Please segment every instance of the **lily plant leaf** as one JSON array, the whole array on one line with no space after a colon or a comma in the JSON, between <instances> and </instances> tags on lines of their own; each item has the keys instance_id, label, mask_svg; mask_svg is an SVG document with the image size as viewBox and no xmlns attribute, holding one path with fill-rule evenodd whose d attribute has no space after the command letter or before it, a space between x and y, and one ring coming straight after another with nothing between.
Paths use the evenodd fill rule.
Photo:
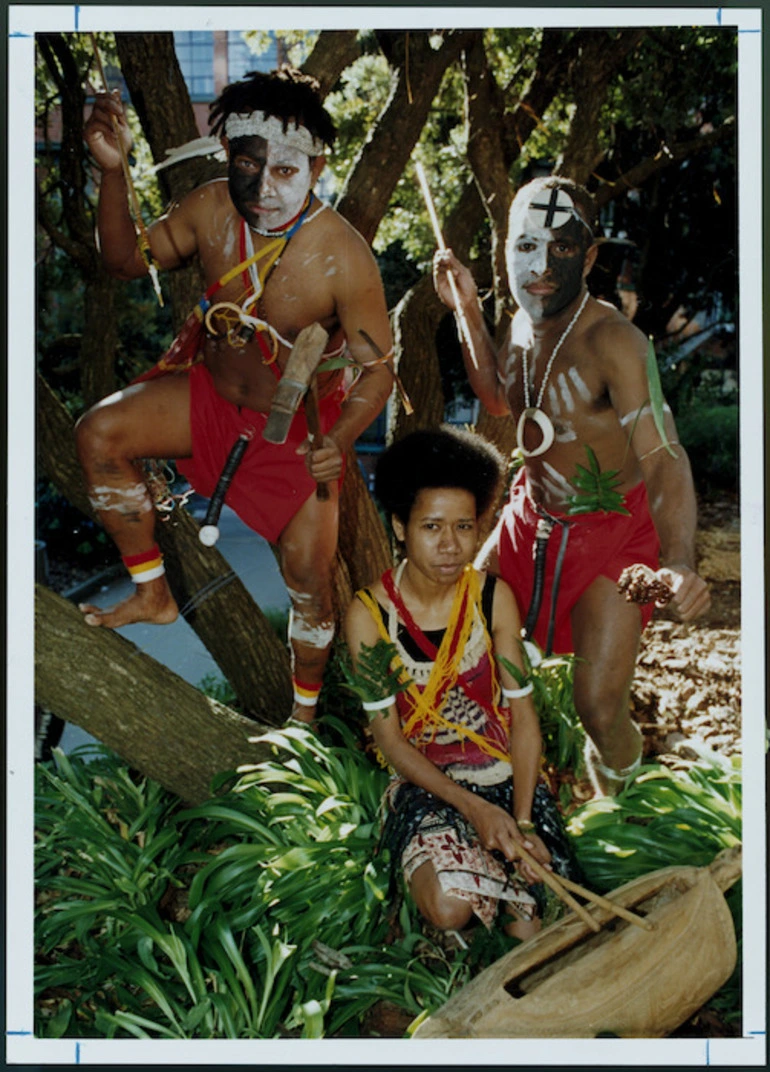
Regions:
<instances>
[{"instance_id":1,"label":"lily plant leaf","mask_svg":"<svg viewBox=\"0 0 770 1072\"><path fill-rule=\"evenodd\" d=\"M655 425L665 448L672 457L676 458L677 456L666 434L664 418L664 401L656 354L651 337L648 341L648 347L646 367L650 396L650 404Z\"/></svg>"}]
</instances>

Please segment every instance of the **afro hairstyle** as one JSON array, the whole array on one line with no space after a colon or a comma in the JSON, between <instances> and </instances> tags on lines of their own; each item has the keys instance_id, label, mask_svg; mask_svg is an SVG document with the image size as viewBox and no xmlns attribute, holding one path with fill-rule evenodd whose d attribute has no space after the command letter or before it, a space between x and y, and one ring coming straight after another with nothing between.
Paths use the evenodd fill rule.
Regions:
<instances>
[{"instance_id":1,"label":"afro hairstyle","mask_svg":"<svg viewBox=\"0 0 770 1072\"><path fill-rule=\"evenodd\" d=\"M470 492L475 498L478 518L491 508L502 483L505 471L504 457L495 446L479 434L449 425L443 425L437 429L422 429L411 433L398 440L385 450L377 462L374 488L376 496L389 518L394 515L406 526L419 492L426 488L458 488Z\"/></svg>"}]
</instances>

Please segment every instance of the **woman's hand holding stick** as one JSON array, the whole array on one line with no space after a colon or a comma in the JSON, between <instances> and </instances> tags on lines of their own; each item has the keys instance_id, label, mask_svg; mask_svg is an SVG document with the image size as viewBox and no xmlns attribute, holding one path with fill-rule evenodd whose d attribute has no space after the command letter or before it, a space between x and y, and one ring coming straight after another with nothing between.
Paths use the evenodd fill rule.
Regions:
<instances>
[{"instance_id":1,"label":"woman's hand holding stick","mask_svg":"<svg viewBox=\"0 0 770 1072\"><path fill-rule=\"evenodd\" d=\"M601 924L588 913L567 891L571 890L584 898L646 930L655 929L653 924L632 912L564 877L555 875L540 864L520 843L516 843L515 852L522 857L549 887L597 933L601 928Z\"/></svg>"}]
</instances>

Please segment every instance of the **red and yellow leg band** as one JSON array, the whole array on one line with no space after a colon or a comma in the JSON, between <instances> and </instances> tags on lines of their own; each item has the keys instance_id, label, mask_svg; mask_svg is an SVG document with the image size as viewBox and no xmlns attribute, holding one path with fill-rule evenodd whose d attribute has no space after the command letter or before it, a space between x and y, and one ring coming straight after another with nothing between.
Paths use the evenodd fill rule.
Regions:
<instances>
[{"instance_id":1,"label":"red and yellow leg band","mask_svg":"<svg viewBox=\"0 0 770 1072\"><path fill-rule=\"evenodd\" d=\"M316 705L321 688L321 683L313 684L302 683L295 678L292 679L294 700L298 705L310 707Z\"/></svg>"},{"instance_id":2,"label":"red and yellow leg band","mask_svg":"<svg viewBox=\"0 0 770 1072\"><path fill-rule=\"evenodd\" d=\"M165 569L162 556L156 543L150 550L134 555L122 556L122 560L135 583L142 583L150 581L164 575Z\"/></svg>"}]
</instances>

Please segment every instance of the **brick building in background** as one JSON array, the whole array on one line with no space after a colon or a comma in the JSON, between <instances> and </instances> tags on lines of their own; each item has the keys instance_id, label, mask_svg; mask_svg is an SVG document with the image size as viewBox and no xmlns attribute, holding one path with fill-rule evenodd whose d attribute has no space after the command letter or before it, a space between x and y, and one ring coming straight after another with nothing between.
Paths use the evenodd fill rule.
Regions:
<instances>
[{"instance_id":1,"label":"brick building in background","mask_svg":"<svg viewBox=\"0 0 770 1072\"><path fill-rule=\"evenodd\" d=\"M271 31L269 48L259 54L251 52L242 31L224 30L220 31L175 31L173 36L177 56L190 96L200 134L208 135L208 106L221 92L226 85L243 78L246 73L253 70L270 71L286 61L286 50L282 42Z\"/></svg>"}]
</instances>

